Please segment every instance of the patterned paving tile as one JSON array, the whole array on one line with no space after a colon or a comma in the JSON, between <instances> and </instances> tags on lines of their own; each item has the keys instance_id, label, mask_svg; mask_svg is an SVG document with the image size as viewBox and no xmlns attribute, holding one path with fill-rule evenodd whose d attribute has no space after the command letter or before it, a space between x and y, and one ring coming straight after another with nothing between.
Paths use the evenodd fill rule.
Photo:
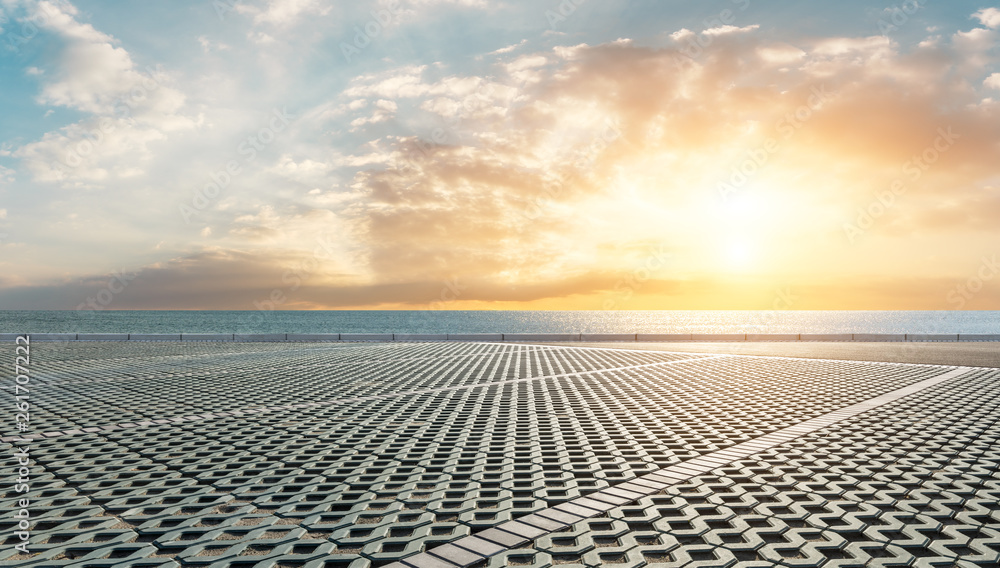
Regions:
<instances>
[{"instance_id":1,"label":"patterned paving tile","mask_svg":"<svg viewBox=\"0 0 1000 568\"><path fill-rule=\"evenodd\" d=\"M33 554L15 557L10 536L0 554L0 563L22 566L384 566L629 481L660 468L687 462L947 372L940 367L493 344L434 343L270 344L268 343L41 343L32 351L32 431L70 433L32 441ZM898 560L905 551L915 558L989 558L997 513L988 504L995 486L983 489L960 532L948 532L948 543L932 547L925 519L899 533L914 541L873 555L828 536L838 530L822 526L812 548L767 542L762 535L814 526L754 526L766 506L771 519L809 513L819 497L783 497L789 479L823 497L833 489L835 457L814 457L827 471L799 465L811 451L845 452L868 440L921 461L924 444L939 444L938 452L996 478L975 441L997 434L987 425L989 395L970 401L997 378L989 369L961 381L961 388L942 387L918 409L926 418L900 433L890 429L895 419L853 418L868 429L811 435L756 456L785 476L781 459L792 465L787 478L745 459L630 505L609 504L608 512L493 557L492 565L655 563L692 566L756 562L802 565L800 556L844 564L855 555ZM978 403L983 433L952 438L932 426L941 413L970 412ZM9 536L17 496L7 484L0 494L0 525ZM880 500L897 494L890 481L865 480ZM744 533L773 547L748 548L723 539ZM5 385L10 385L13 349L0 355ZM684 548L678 538L702 538L709 528L721 535ZM705 502L681 503L671 491L704 495ZM879 512L906 526L910 518L894 509ZM892 543L898 536L887 528L880 538ZM718 494L738 501L715 499L715 488L735 488ZM87 433L116 423L134 426ZM756 490L753 484L766 479L772 485ZM741 520L728 529L720 523Z\"/></svg>"}]
</instances>

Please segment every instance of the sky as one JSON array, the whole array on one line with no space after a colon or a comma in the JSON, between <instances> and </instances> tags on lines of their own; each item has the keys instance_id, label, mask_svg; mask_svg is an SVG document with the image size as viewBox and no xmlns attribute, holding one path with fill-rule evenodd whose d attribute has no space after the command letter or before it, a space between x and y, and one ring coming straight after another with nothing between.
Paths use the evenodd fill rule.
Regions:
<instances>
[{"instance_id":1,"label":"sky","mask_svg":"<svg viewBox=\"0 0 1000 568\"><path fill-rule=\"evenodd\" d=\"M1000 5L967 1L846 2L589 0L215 0L0 0L0 309L581 309L1000 309Z\"/></svg>"}]
</instances>

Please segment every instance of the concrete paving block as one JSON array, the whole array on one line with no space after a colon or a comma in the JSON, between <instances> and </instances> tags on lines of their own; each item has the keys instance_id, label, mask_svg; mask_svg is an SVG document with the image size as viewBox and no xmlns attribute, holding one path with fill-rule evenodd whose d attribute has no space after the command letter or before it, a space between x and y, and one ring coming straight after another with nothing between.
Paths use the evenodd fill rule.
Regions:
<instances>
[{"instance_id":1,"label":"concrete paving block","mask_svg":"<svg viewBox=\"0 0 1000 568\"><path fill-rule=\"evenodd\" d=\"M331 334L286 334L287 341L340 341L341 337L340 334L335 333Z\"/></svg>"},{"instance_id":2,"label":"concrete paving block","mask_svg":"<svg viewBox=\"0 0 1000 568\"><path fill-rule=\"evenodd\" d=\"M799 334L746 334L746 341L798 341L800 337Z\"/></svg>"},{"instance_id":3,"label":"concrete paving block","mask_svg":"<svg viewBox=\"0 0 1000 568\"><path fill-rule=\"evenodd\" d=\"M959 334L959 341L993 342L1000 341L1000 335L984 334Z\"/></svg>"},{"instance_id":4,"label":"concrete paving block","mask_svg":"<svg viewBox=\"0 0 1000 568\"><path fill-rule=\"evenodd\" d=\"M127 341L129 338L129 334L110 334L89 333L85 334L77 334L77 340L88 341Z\"/></svg>"},{"instance_id":5,"label":"concrete paving block","mask_svg":"<svg viewBox=\"0 0 1000 568\"><path fill-rule=\"evenodd\" d=\"M466 566L480 561L483 557L483 555L458 547L453 544L447 544L435 547L429 551L429 554L443 559L459 566Z\"/></svg>"},{"instance_id":6,"label":"concrete paving block","mask_svg":"<svg viewBox=\"0 0 1000 568\"><path fill-rule=\"evenodd\" d=\"M907 340L905 334L853 334L853 340L861 342L899 342Z\"/></svg>"},{"instance_id":7,"label":"concrete paving block","mask_svg":"<svg viewBox=\"0 0 1000 568\"><path fill-rule=\"evenodd\" d=\"M684 479L703 474L707 469L703 467L693 466L687 466L676 464L652 474L659 476L659 480L669 475L674 476L683 477ZM665 478L661 483L669 483ZM649 477L650 480L657 479L653 477Z\"/></svg>"},{"instance_id":8,"label":"concrete paving block","mask_svg":"<svg viewBox=\"0 0 1000 568\"><path fill-rule=\"evenodd\" d=\"M620 486L614 486L601 491L606 494L617 496L633 501L642 497L645 496L645 493L625 490L620 488Z\"/></svg>"},{"instance_id":9,"label":"concrete paving block","mask_svg":"<svg viewBox=\"0 0 1000 568\"><path fill-rule=\"evenodd\" d=\"M78 335L74 333L34 333L29 335L31 341L75 341Z\"/></svg>"},{"instance_id":10,"label":"concrete paving block","mask_svg":"<svg viewBox=\"0 0 1000 568\"><path fill-rule=\"evenodd\" d=\"M185 333L181 335L181 341L233 341L234 335L232 334L189 334Z\"/></svg>"},{"instance_id":11,"label":"concrete paving block","mask_svg":"<svg viewBox=\"0 0 1000 568\"><path fill-rule=\"evenodd\" d=\"M697 341L745 341L747 337L746 334L692 334L692 340Z\"/></svg>"},{"instance_id":12,"label":"concrete paving block","mask_svg":"<svg viewBox=\"0 0 1000 568\"><path fill-rule=\"evenodd\" d=\"M503 341L528 341L535 342L539 341L564 342L580 341L582 334L503 334Z\"/></svg>"},{"instance_id":13,"label":"concrete paving block","mask_svg":"<svg viewBox=\"0 0 1000 568\"><path fill-rule=\"evenodd\" d=\"M731 447L724 450L714 452L713 455L723 459L727 459L731 461L735 461L744 458L752 453L752 451L735 447Z\"/></svg>"},{"instance_id":14,"label":"concrete paving block","mask_svg":"<svg viewBox=\"0 0 1000 568\"><path fill-rule=\"evenodd\" d=\"M664 489L669 483L665 481L661 481L644 477L635 478L631 480L630 483L641 486L653 491L658 491Z\"/></svg>"},{"instance_id":15,"label":"concrete paving block","mask_svg":"<svg viewBox=\"0 0 1000 568\"><path fill-rule=\"evenodd\" d=\"M589 494L587 497L593 500L611 504L611 505L620 506L630 503L632 500L617 496L613 494L602 491Z\"/></svg>"},{"instance_id":16,"label":"concrete paving block","mask_svg":"<svg viewBox=\"0 0 1000 568\"><path fill-rule=\"evenodd\" d=\"M589 498L587 497L581 497L569 502L568 504L586 508L594 510L600 513L602 513L615 508L615 505L608 502Z\"/></svg>"},{"instance_id":17,"label":"concrete paving block","mask_svg":"<svg viewBox=\"0 0 1000 568\"><path fill-rule=\"evenodd\" d=\"M591 516L589 513L578 514L566 510L554 508L540 510L531 516L534 517L539 517L557 522L565 523L568 527Z\"/></svg>"},{"instance_id":18,"label":"concrete paving block","mask_svg":"<svg viewBox=\"0 0 1000 568\"><path fill-rule=\"evenodd\" d=\"M655 359L647 352L560 349L532 352L507 344L329 344L290 350L303 361L283 369L286 353L274 359L275 346L204 344L191 347L111 343L73 346L45 362L46 372L66 386L35 425L46 450L45 493L34 505L48 526L37 535L71 551L72 566L177 566L176 562L218 568L232 565L451 568L474 561L488 566L610 565L758 566L873 565L886 559L905 567L937 562L934 555L997 567L999 533L988 524L1000 519L991 487L998 435L994 405L1000 386L983 372L933 370L922 365L833 364L751 357L734 366L662 356L655 360L686 362L670 369L644 366L643 379L680 377L681 388L657 389L614 369ZM498 438L495 428L510 421L511 408L547 418ZM898 405L887 403L950 379L960 377L955 388ZM586 369L601 381L548 381L550 371ZM869 416L813 436L820 426L879 405ZM133 528L89 525L101 509L122 519ZM312 408L308 432L287 422L289 410ZM202 439L221 449L186 455L175 448ZM348 411L360 418L344 420L342 401L365 401ZM260 461L258 453L286 447L277 460ZM702 424L708 412L719 429L673 427ZM119 451L137 447L162 461ZM249 368L265 380L236 380ZM64 566L39 555L31 565ZM774 490L765 500L758 475ZM143 381L139 388L122 389L132 377ZM189 386L199 390L178 398L175 391ZM747 375L762 388L743 389ZM96 366L95 350L111 354ZM87 521L87 534L68 524ZM661 422L662 408L668 408L672 423ZM588 409L601 410L598 428ZM886 546L896 546L895 558L885 557ZM637 459L641 445L653 459ZM771 448L747 461L754 448ZM383 436L378 421L397 434ZM654 467L681 460L665 472ZM114 405L95 404L106 394ZM482 389L485 380L503 387Z\"/></svg>"},{"instance_id":19,"label":"concrete paving block","mask_svg":"<svg viewBox=\"0 0 1000 568\"><path fill-rule=\"evenodd\" d=\"M460 565L446 560L433 556L425 552L406 558L403 563L407 566L412 566L418 568L452 568ZM385 568L391 567L391 564Z\"/></svg>"},{"instance_id":20,"label":"concrete paving block","mask_svg":"<svg viewBox=\"0 0 1000 568\"><path fill-rule=\"evenodd\" d=\"M236 334L234 337L234 341L241 342L284 342L287 338L286 334Z\"/></svg>"},{"instance_id":21,"label":"concrete paving block","mask_svg":"<svg viewBox=\"0 0 1000 568\"><path fill-rule=\"evenodd\" d=\"M503 552L506 548L494 542L475 536L468 536L453 542L454 545L484 557L489 557Z\"/></svg>"},{"instance_id":22,"label":"concrete paving block","mask_svg":"<svg viewBox=\"0 0 1000 568\"><path fill-rule=\"evenodd\" d=\"M547 532L551 532L562 529L571 524L574 520L570 522L562 521L558 521L536 514L532 514L518 519L517 523L522 524L526 524L543 530ZM511 530L502 525L500 526L505 530ZM515 534L523 534L520 531Z\"/></svg>"},{"instance_id":23,"label":"concrete paving block","mask_svg":"<svg viewBox=\"0 0 1000 568\"><path fill-rule=\"evenodd\" d=\"M694 465L695 464L699 465L703 464L715 467L719 467L727 465L733 461L732 459L727 460L722 458L706 456L686 461L685 463Z\"/></svg>"},{"instance_id":24,"label":"concrete paving block","mask_svg":"<svg viewBox=\"0 0 1000 568\"><path fill-rule=\"evenodd\" d=\"M663 483L674 484L687 480L689 476L675 471L671 471L660 469L661 470L656 470L643 477L646 478Z\"/></svg>"},{"instance_id":25,"label":"concrete paving block","mask_svg":"<svg viewBox=\"0 0 1000 568\"><path fill-rule=\"evenodd\" d=\"M394 334L393 337L395 341L443 341L448 339L448 334Z\"/></svg>"},{"instance_id":26,"label":"concrete paving block","mask_svg":"<svg viewBox=\"0 0 1000 568\"><path fill-rule=\"evenodd\" d=\"M853 334L800 334L800 341L807 341L834 342L843 341L853 341Z\"/></svg>"},{"instance_id":27,"label":"concrete paving block","mask_svg":"<svg viewBox=\"0 0 1000 568\"><path fill-rule=\"evenodd\" d=\"M449 341L480 341L499 342L503 341L503 334L446 334Z\"/></svg>"},{"instance_id":28,"label":"concrete paving block","mask_svg":"<svg viewBox=\"0 0 1000 568\"><path fill-rule=\"evenodd\" d=\"M587 518L598 515L610 509L610 507L597 509L589 507L580 503L580 499L576 499L576 500L558 505L550 510L576 515L582 518Z\"/></svg>"},{"instance_id":29,"label":"concrete paving block","mask_svg":"<svg viewBox=\"0 0 1000 568\"><path fill-rule=\"evenodd\" d=\"M906 334L906 341L958 341L959 337L958 334Z\"/></svg>"},{"instance_id":30,"label":"concrete paving block","mask_svg":"<svg viewBox=\"0 0 1000 568\"><path fill-rule=\"evenodd\" d=\"M340 334L341 341L393 341L393 334Z\"/></svg>"},{"instance_id":31,"label":"concrete paving block","mask_svg":"<svg viewBox=\"0 0 1000 568\"><path fill-rule=\"evenodd\" d=\"M497 528L492 528L476 534L477 537L490 541L509 548L516 547L529 542L529 539Z\"/></svg>"},{"instance_id":32,"label":"concrete paving block","mask_svg":"<svg viewBox=\"0 0 1000 568\"><path fill-rule=\"evenodd\" d=\"M512 521L501 524L496 528L524 538L528 540L532 540L546 533L548 530L521 522L522 518L517 521Z\"/></svg>"},{"instance_id":33,"label":"concrete paving block","mask_svg":"<svg viewBox=\"0 0 1000 568\"><path fill-rule=\"evenodd\" d=\"M636 339L637 341L660 342L685 341L690 341L692 338L692 334L637 334Z\"/></svg>"},{"instance_id":34,"label":"concrete paving block","mask_svg":"<svg viewBox=\"0 0 1000 568\"><path fill-rule=\"evenodd\" d=\"M181 341L181 334L129 334L129 340L134 341Z\"/></svg>"},{"instance_id":35,"label":"concrete paving block","mask_svg":"<svg viewBox=\"0 0 1000 568\"><path fill-rule=\"evenodd\" d=\"M585 342L632 342L636 341L636 334L581 334L581 340Z\"/></svg>"},{"instance_id":36,"label":"concrete paving block","mask_svg":"<svg viewBox=\"0 0 1000 568\"><path fill-rule=\"evenodd\" d=\"M652 493L658 491L658 490L642 485L637 484L630 481L625 483L621 484L615 486L616 489L622 489L626 491L632 492L639 493L644 496Z\"/></svg>"}]
</instances>

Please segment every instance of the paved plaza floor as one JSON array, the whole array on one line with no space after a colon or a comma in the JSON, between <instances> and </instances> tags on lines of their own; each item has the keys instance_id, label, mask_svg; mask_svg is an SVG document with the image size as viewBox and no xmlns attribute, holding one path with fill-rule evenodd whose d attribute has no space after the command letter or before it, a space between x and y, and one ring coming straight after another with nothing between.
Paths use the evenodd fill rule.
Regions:
<instances>
[{"instance_id":1,"label":"paved plaza floor","mask_svg":"<svg viewBox=\"0 0 1000 568\"><path fill-rule=\"evenodd\" d=\"M986 359L971 361L921 355L916 362L857 361L811 353L732 354L732 349L690 349L474 343L271 343L73 342L32 345L30 368L30 430L14 431L14 346L1 353L6 464L0 508L4 542L0 562L4 566L285 567L626 566L680 567L853 566L1000 566L1000 372ZM30 448L30 493L16 492L16 448ZM29 554L17 551L18 515L23 508L30 516Z\"/></svg>"}]
</instances>

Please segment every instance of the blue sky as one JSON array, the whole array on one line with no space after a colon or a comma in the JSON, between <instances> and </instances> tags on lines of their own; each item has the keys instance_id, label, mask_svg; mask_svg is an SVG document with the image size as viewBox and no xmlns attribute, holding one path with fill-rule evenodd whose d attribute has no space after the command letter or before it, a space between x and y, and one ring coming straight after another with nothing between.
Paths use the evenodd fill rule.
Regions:
<instances>
[{"instance_id":1,"label":"blue sky","mask_svg":"<svg viewBox=\"0 0 1000 568\"><path fill-rule=\"evenodd\" d=\"M996 146L988 131L996 116L999 9L972 2L838 3L731 0L705 3L640 1L490 2L483 0L416 0L345 2L318 0L172 1L0 0L0 308L74 309L107 288L110 274L123 270L136 277L99 308L255 308L277 291L281 308L440 307L439 292L455 279L469 283L450 307L674 308L767 307L775 290L793 284L806 296L800 307L958 307L947 295L993 252L989 220L997 181L982 153ZM843 95L757 175L735 222L726 220L732 205L714 198L719 180L765 139L759 126L800 107L797 96L824 82ZM857 244L849 228L908 155L933 142L937 128L969 123L963 141L976 141L979 151L956 149L919 181L904 207L895 207ZM753 238L729 237L709 246L688 241L683 225L700 227L748 225ZM651 250L669 250L674 261L639 285L622 283L645 263ZM809 232L800 251L775 246L777 217L786 232ZM988 290L966 301L992 307L1000 296ZM374 37L361 37L348 61L343 52L367 25ZM869 124L879 148L860 151ZM861 119L874 103L893 110ZM695 39L703 45L693 59L684 54ZM969 251L967 259L947 255L956 245ZM848 287L853 303L829 293ZM837 128L855 121L850 134Z\"/></svg>"}]
</instances>

